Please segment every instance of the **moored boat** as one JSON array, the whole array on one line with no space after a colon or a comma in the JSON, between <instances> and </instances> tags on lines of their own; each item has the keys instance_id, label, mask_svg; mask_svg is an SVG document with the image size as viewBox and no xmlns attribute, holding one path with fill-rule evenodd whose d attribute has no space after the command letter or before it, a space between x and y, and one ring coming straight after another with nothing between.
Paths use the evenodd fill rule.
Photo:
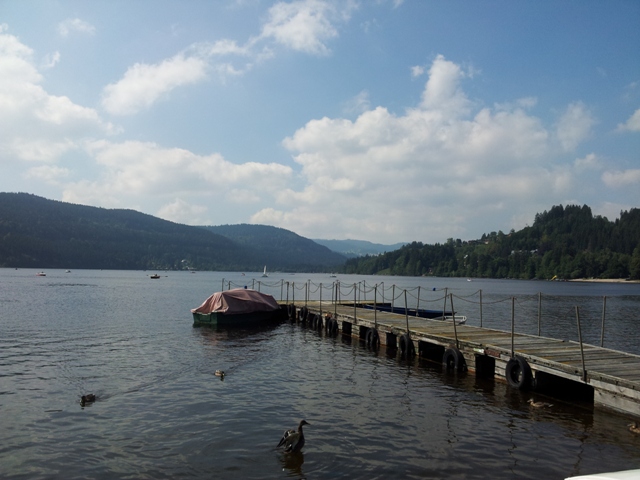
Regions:
<instances>
[{"instance_id":1,"label":"moored boat","mask_svg":"<svg viewBox=\"0 0 640 480\"><path fill-rule=\"evenodd\" d=\"M455 322L457 325L461 325L466 323L467 319L467 317L463 315L446 315L443 317L441 316L433 318L434 320L438 320L452 322L455 317Z\"/></svg>"},{"instance_id":2,"label":"moored boat","mask_svg":"<svg viewBox=\"0 0 640 480\"><path fill-rule=\"evenodd\" d=\"M375 305L368 303L361 305L363 308L372 309L376 309L379 311L400 314L407 314L413 317L428 318L432 319L443 316L448 317L453 315L453 312L440 310L418 309L413 308L405 309L405 307L393 306L393 307L389 304L377 304Z\"/></svg>"},{"instance_id":3,"label":"moored boat","mask_svg":"<svg viewBox=\"0 0 640 480\"><path fill-rule=\"evenodd\" d=\"M260 324L281 319L284 311L273 296L250 289L234 289L215 293L205 300L201 306L191 310L195 325L232 326L244 326L254 324Z\"/></svg>"}]
</instances>

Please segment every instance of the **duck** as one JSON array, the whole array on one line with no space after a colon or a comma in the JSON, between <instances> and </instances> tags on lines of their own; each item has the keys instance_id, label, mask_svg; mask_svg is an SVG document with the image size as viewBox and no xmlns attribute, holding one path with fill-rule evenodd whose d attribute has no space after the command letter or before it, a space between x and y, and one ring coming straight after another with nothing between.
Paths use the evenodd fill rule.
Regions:
<instances>
[{"instance_id":1,"label":"duck","mask_svg":"<svg viewBox=\"0 0 640 480\"><path fill-rule=\"evenodd\" d=\"M297 428L297 430L293 429L285 430L282 438L276 448L283 446L285 449L285 453L296 453L300 452L303 447L305 443L305 439L303 431L303 425L311 425L304 420L301 420Z\"/></svg>"},{"instance_id":2,"label":"duck","mask_svg":"<svg viewBox=\"0 0 640 480\"><path fill-rule=\"evenodd\" d=\"M219 377L223 377L225 376L225 372L221 370L216 370L214 374L214 375Z\"/></svg>"},{"instance_id":3,"label":"duck","mask_svg":"<svg viewBox=\"0 0 640 480\"><path fill-rule=\"evenodd\" d=\"M81 398L81 405L83 406L87 403L92 403L96 401L96 395L94 394L86 394L88 395L83 395Z\"/></svg>"},{"instance_id":4,"label":"duck","mask_svg":"<svg viewBox=\"0 0 640 480\"><path fill-rule=\"evenodd\" d=\"M640 434L640 425L638 425L638 423L634 421L634 422L627 425L629 427L629 431L636 434Z\"/></svg>"},{"instance_id":5,"label":"duck","mask_svg":"<svg viewBox=\"0 0 640 480\"><path fill-rule=\"evenodd\" d=\"M554 406L552 405L554 404L539 401L539 402L534 401L533 399L529 399L528 402L532 407L539 408L546 408Z\"/></svg>"}]
</instances>

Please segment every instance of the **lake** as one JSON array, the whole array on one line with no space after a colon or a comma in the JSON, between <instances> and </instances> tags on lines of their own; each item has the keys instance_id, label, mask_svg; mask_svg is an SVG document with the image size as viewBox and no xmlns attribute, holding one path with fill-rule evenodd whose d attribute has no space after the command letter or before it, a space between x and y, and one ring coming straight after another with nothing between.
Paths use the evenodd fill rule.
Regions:
<instances>
[{"instance_id":1,"label":"lake","mask_svg":"<svg viewBox=\"0 0 640 480\"><path fill-rule=\"evenodd\" d=\"M407 361L383 349L371 351L355 338L331 338L289 322L257 329L225 330L193 327L190 310L224 285L255 287L280 299L323 299L329 305L335 290L331 284L339 279L341 298L364 298L436 309L443 307L445 297L473 325L510 330L512 306L517 331L577 340L577 305L584 342L600 345L605 310L604 347L640 354L640 284L619 284L361 276L331 276L324 274L276 274L220 272L160 272L157 281L141 271L47 270L45 278L36 276L36 270L0 270L0 478L47 478L146 479L179 478L312 478L557 479L594 472L640 468L640 436L631 434L626 427L633 417L549 398L553 408L533 410L526 401L536 394L515 391L502 382L475 378L474 373L448 375L440 365L416 359ZM275 448L285 428L293 428L303 418L311 424L305 428L306 444L301 455L286 455ZM81 407L80 396L95 392L98 401ZM227 373L223 380L213 374L219 368Z\"/></svg>"}]
</instances>

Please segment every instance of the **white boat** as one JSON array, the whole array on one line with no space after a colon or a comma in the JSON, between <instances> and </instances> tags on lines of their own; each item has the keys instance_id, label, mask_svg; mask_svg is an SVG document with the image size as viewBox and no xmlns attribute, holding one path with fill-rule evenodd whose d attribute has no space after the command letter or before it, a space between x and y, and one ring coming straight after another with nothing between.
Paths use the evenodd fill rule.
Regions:
<instances>
[{"instance_id":1,"label":"white boat","mask_svg":"<svg viewBox=\"0 0 640 480\"><path fill-rule=\"evenodd\" d=\"M456 325L461 325L466 323L467 319L467 317L462 315L455 315L455 321ZM454 316L447 315L443 317L442 316L433 318L435 320L442 320L450 322L452 322L454 318Z\"/></svg>"},{"instance_id":2,"label":"white boat","mask_svg":"<svg viewBox=\"0 0 640 480\"><path fill-rule=\"evenodd\" d=\"M564 480L636 480L640 479L640 469L631 470L614 472L584 475L578 476L568 477Z\"/></svg>"},{"instance_id":3,"label":"white boat","mask_svg":"<svg viewBox=\"0 0 640 480\"><path fill-rule=\"evenodd\" d=\"M264 271L262 275L262 277L268 277L266 266L265 264L264 269Z\"/></svg>"}]
</instances>

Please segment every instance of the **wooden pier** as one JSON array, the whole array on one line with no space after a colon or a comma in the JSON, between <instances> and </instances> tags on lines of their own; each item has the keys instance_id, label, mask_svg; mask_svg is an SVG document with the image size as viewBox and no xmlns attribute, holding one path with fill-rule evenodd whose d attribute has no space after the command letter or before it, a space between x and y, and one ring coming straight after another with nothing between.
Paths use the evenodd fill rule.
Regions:
<instances>
[{"instance_id":1,"label":"wooden pier","mask_svg":"<svg viewBox=\"0 0 640 480\"><path fill-rule=\"evenodd\" d=\"M313 328L335 334L351 335L373 346L381 345L399 350L406 355L418 355L426 359L442 363L452 371L474 371L478 376L495 377L507 381L512 387L524 390L547 391L553 394L556 389L562 388L593 396L593 404L640 417L640 356L577 342L464 325L457 325L450 321L434 320L378 311L364 307L363 303L325 303L310 301L288 305L288 314Z\"/></svg>"}]
</instances>

